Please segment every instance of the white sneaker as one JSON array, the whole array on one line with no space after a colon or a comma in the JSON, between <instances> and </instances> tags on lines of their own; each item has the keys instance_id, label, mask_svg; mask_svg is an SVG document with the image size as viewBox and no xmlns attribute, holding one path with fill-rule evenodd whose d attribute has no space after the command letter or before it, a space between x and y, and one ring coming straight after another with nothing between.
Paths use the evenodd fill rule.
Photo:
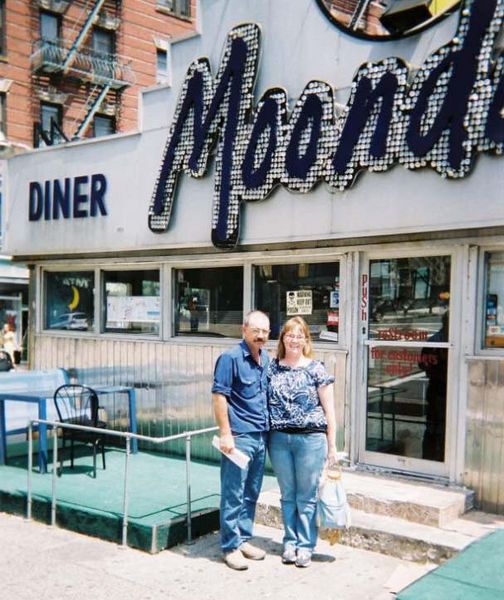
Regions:
<instances>
[{"instance_id":1,"label":"white sneaker","mask_svg":"<svg viewBox=\"0 0 504 600\"><path fill-rule=\"evenodd\" d=\"M282 563L285 564L294 564L296 561L296 550L295 546L291 545L286 545L283 552L282 557Z\"/></svg>"},{"instance_id":2,"label":"white sneaker","mask_svg":"<svg viewBox=\"0 0 504 600\"><path fill-rule=\"evenodd\" d=\"M297 556L295 562L296 567L300 567L305 568L310 566L311 562L312 552L307 549L298 549Z\"/></svg>"}]
</instances>

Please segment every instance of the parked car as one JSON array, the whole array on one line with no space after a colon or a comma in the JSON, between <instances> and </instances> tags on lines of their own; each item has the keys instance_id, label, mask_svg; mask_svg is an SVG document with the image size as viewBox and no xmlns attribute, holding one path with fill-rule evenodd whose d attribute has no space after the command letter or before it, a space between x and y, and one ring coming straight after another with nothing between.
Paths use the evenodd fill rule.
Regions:
<instances>
[{"instance_id":1,"label":"parked car","mask_svg":"<svg viewBox=\"0 0 504 600\"><path fill-rule=\"evenodd\" d=\"M50 324L49 328L52 329L77 330L88 330L88 319L86 314L82 312L75 312L73 313L68 313L60 315L57 319Z\"/></svg>"}]
</instances>

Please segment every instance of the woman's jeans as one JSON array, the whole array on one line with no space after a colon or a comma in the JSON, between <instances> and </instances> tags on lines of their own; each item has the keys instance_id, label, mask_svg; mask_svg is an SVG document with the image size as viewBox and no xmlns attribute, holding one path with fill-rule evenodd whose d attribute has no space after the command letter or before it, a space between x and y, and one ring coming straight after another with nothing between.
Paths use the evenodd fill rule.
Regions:
<instances>
[{"instance_id":1,"label":"woman's jeans","mask_svg":"<svg viewBox=\"0 0 504 600\"><path fill-rule=\"evenodd\" d=\"M291 545L297 548L303 548L311 550L315 547L317 539L316 513L318 488L320 477L327 455L327 439L325 433L292 434L275 431L271 431L269 441L269 454L280 487L282 515L285 533L283 539L284 547Z\"/></svg>"},{"instance_id":2,"label":"woman's jeans","mask_svg":"<svg viewBox=\"0 0 504 600\"><path fill-rule=\"evenodd\" d=\"M230 552L238 548L244 542L252 537L253 527L257 500L260 492L263 478L266 453L267 432L234 434L235 447L245 453L251 459L245 469L240 468L223 455L221 461L221 492L220 515L221 548L224 553Z\"/></svg>"}]
</instances>

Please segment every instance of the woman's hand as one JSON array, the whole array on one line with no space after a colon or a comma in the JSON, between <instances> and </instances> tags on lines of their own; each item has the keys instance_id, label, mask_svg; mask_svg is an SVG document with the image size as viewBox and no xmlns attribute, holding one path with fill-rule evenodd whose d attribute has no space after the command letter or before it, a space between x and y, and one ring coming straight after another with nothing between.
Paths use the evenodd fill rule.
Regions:
<instances>
[{"instance_id":1,"label":"woman's hand","mask_svg":"<svg viewBox=\"0 0 504 600\"><path fill-rule=\"evenodd\" d=\"M328 448L327 460L327 464L331 465L338 462L337 450L335 444L330 444Z\"/></svg>"}]
</instances>

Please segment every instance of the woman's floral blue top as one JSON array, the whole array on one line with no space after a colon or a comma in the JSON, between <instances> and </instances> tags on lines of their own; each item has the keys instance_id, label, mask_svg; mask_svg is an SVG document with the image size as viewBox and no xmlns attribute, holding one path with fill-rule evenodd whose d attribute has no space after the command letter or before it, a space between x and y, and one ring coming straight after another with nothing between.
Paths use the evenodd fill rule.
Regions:
<instances>
[{"instance_id":1,"label":"woman's floral blue top","mask_svg":"<svg viewBox=\"0 0 504 600\"><path fill-rule=\"evenodd\" d=\"M268 375L268 396L270 423L271 430L291 430L326 431L327 424L323 408L320 403L318 392L318 387L334 383L334 377L329 376L322 361L313 360L304 367L294 368L280 365L277 359L273 359L270 363Z\"/></svg>"}]
</instances>

